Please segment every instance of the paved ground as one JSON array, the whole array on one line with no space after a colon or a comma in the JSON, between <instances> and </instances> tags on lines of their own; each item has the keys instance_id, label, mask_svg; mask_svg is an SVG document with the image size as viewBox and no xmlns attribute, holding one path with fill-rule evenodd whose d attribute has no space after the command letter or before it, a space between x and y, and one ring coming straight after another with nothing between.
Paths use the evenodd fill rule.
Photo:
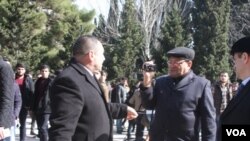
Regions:
<instances>
[{"instance_id":1,"label":"paved ground","mask_svg":"<svg viewBox=\"0 0 250 141\"><path fill-rule=\"evenodd\" d=\"M127 128L127 124L126 122L124 132L121 133L123 134L118 134L117 135L116 130L114 126L114 138L113 136L114 140L112 141L124 141L126 138L127 131L126 133ZM29 117L27 120L27 126L26 124L27 130L27 136L26 141L39 141L39 138L35 137L34 135L30 135L30 132L31 120ZM16 141L19 141L19 129L16 129ZM133 133L135 132L131 133L131 139L132 137L131 141L133 141L135 137L135 133ZM145 136L147 133L147 131L145 131ZM35 132L37 133L37 129Z\"/></svg>"}]
</instances>

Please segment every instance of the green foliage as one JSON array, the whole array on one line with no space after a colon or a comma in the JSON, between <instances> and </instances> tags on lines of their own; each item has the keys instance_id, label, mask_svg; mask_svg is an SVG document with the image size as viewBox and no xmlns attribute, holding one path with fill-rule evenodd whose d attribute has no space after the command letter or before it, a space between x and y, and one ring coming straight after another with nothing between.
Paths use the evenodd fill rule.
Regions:
<instances>
[{"instance_id":1,"label":"green foliage","mask_svg":"<svg viewBox=\"0 0 250 141\"><path fill-rule=\"evenodd\" d=\"M71 0L53 0L38 2L40 1L34 1L30 2L29 0L18 1L14 0L1 0L0 5L0 42L1 56L8 56L14 66L18 62L23 62L28 65L31 71L36 71L40 64L49 64L53 69L57 69L63 67L71 57L71 50L70 48L75 39L80 35L85 34L91 34L91 33L95 27L92 22L92 20L95 14L95 11L88 11L80 10L73 4Z\"/></svg>"},{"instance_id":2,"label":"green foliage","mask_svg":"<svg viewBox=\"0 0 250 141\"><path fill-rule=\"evenodd\" d=\"M0 3L0 11L1 15L0 20L0 37L1 55L9 58L12 62L14 64L19 61L26 62L27 65L31 65L31 69L33 68L32 64L31 59L33 55L37 55L41 52L34 47L39 46L40 37L45 31L45 24L48 20L44 12L38 11L35 5L31 4L28 0L24 1L8 0L9 1L3 0Z\"/></svg>"},{"instance_id":3,"label":"green foliage","mask_svg":"<svg viewBox=\"0 0 250 141\"><path fill-rule=\"evenodd\" d=\"M47 13L47 14L49 18L49 22L47 24L47 29L48 29L45 35L44 34L43 42L44 44L50 47L50 49L49 50L54 52L55 53L47 52L50 54L45 55L45 56L42 61L49 64L57 69L62 67L66 65L71 56L71 47L73 43L80 35L85 34L90 34L93 30L95 27L91 22L94 16L95 12L96 11L89 11L89 12L82 10L78 10L76 6L71 4L71 0L64 0L64 3L59 0L52 0L44 3L43 4L44 9L48 9L51 11ZM50 61L52 60L57 60L55 61ZM56 4L59 3L61 4Z\"/></svg>"},{"instance_id":4,"label":"green foliage","mask_svg":"<svg viewBox=\"0 0 250 141\"><path fill-rule=\"evenodd\" d=\"M143 39L139 24L138 25L137 19L138 17L133 13L137 13L136 12L133 0L126 0L121 15L121 23L119 26L119 32L121 36L120 37L116 45L113 47L112 52L110 55L110 57L112 53L112 58L110 58L111 62L108 63L112 63L112 67L110 68L110 72L115 72L112 74L108 73L113 76L112 77L112 78L116 78L124 76L128 77L130 80L134 78L133 74L137 74L137 69L135 66L136 59L140 57L140 49L142 46L142 39Z\"/></svg>"},{"instance_id":5,"label":"green foliage","mask_svg":"<svg viewBox=\"0 0 250 141\"><path fill-rule=\"evenodd\" d=\"M195 72L206 77L213 82L217 80L219 72L223 70L231 73L229 62L229 48L227 44L228 42L228 29L230 5L230 0L224 0L212 1L214 0L205 1L195 0L195 7L193 11L194 32L194 48L196 52L196 55L193 68Z\"/></svg>"}]
</instances>

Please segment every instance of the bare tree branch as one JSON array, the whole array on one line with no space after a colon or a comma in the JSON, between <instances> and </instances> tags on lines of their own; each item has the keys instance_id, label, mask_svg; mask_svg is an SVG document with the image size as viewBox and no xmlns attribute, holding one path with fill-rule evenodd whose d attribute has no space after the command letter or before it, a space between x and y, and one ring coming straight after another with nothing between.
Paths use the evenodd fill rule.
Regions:
<instances>
[{"instance_id":1,"label":"bare tree branch","mask_svg":"<svg viewBox=\"0 0 250 141\"><path fill-rule=\"evenodd\" d=\"M169 0L140 0L138 6L138 11L140 23L142 29L144 33L144 48L143 50L147 58L151 58L150 48L150 44L152 35L152 30L155 23L159 17L161 17L163 10L164 7L168 1Z\"/></svg>"}]
</instances>

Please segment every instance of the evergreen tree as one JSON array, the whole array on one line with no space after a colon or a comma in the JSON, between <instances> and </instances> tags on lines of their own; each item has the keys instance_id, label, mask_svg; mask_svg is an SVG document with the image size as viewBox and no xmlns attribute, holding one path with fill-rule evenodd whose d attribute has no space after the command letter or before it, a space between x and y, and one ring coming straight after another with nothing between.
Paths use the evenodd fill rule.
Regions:
<instances>
[{"instance_id":1,"label":"evergreen tree","mask_svg":"<svg viewBox=\"0 0 250 141\"><path fill-rule=\"evenodd\" d=\"M157 63L159 73L164 74L166 74L166 69L167 63L166 65L167 59L167 55L166 53L170 50L176 47L187 47L191 42L191 37L190 28L187 24L191 22L190 21L187 17L182 17L179 9L175 3L173 7L172 11L166 13L165 19L162 26L161 27L161 35L159 39L160 44L160 48L156 48L153 52L153 53L156 65Z\"/></svg>"},{"instance_id":2,"label":"evergreen tree","mask_svg":"<svg viewBox=\"0 0 250 141\"><path fill-rule=\"evenodd\" d=\"M196 56L194 61L193 68L195 72L206 77L213 82L217 80L220 71L224 70L230 73L229 56L229 48L227 44L228 42L228 28L230 8L230 0L218 0L216 1L212 0L202 1L198 0L194 0L195 8L194 6L193 12L194 34L193 39L194 37L194 48L196 52Z\"/></svg>"},{"instance_id":3,"label":"evergreen tree","mask_svg":"<svg viewBox=\"0 0 250 141\"><path fill-rule=\"evenodd\" d=\"M114 78L125 76L131 79L135 77L131 75L136 73L135 62L139 55L141 46L142 48L142 39L143 39L140 28L139 24L137 22L137 18L138 18L135 13L136 13L135 4L133 0L126 0L123 9L121 16L121 23L119 26L119 31L121 35L121 36L118 43L115 47L113 51L114 51L112 58L113 67L111 68L114 70L115 74L114 73Z\"/></svg>"},{"instance_id":4,"label":"evergreen tree","mask_svg":"<svg viewBox=\"0 0 250 141\"><path fill-rule=\"evenodd\" d=\"M106 38L108 37L105 36L106 32L106 21L104 20L104 16L101 14L100 13L98 20L98 22L95 18L95 23L96 27L93 33L93 35L100 38L105 41L106 41Z\"/></svg>"},{"instance_id":5,"label":"evergreen tree","mask_svg":"<svg viewBox=\"0 0 250 141\"><path fill-rule=\"evenodd\" d=\"M46 33L43 37L42 43L48 47L47 53L44 54L44 58L42 60L43 64L45 62L56 68L60 68L67 64L71 56L71 47L74 41L81 35L86 34L90 34L95 27L93 23L92 25L92 20L95 14L95 10L89 11L83 10L79 10L76 5L73 5L71 0L51 0L44 2L40 3L40 5L45 11L49 20L46 25L46 29L47 29Z\"/></svg>"},{"instance_id":6,"label":"evergreen tree","mask_svg":"<svg viewBox=\"0 0 250 141\"><path fill-rule=\"evenodd\" d=\"M119 26L118 22L119 24L120 15L118 3L118 0L111 0L110 3L109 15L107 21L108 27L114 31L118 31L118 24Z\"/></svg>"},{"instance_id":7,"label":"evergreen tree","mask_svg":"<svg viewBox=\"0 0 250 141\"><path fill-rule=\"evenodd\" d=\"M18 1L14 0L1 0L0 5L0 14L1 12L0 21L0 37L1 55L8 57L14 66L18 61L26 63L26 65L31 67L31 69L35 67L32 66L39 61L39 53L43 50L47 48L40 44L40 38L45 32L45 25L47 21L47 18L44 12L40 11L36 6L35 3L30 3L29 0ZM36 56L36 60L32 60L34 56Z\"/></svg>"},{"instance_id":8,"label":"evergreen tree","mask_svg":"<svg viewBox=\"0 0 250 141\"><path fill-rule=\"evenodd\" d=\"M37 70L40 64L48 63L53 69L57 69L65 65L69 59L71 54L71 50L70 48L73 41L81 34L90 34L93 30L95 26L91 23L96 11L78 10L76 5L73 5L72 0L61 0L39 1L21 0L23 1L9 0L1 0L0 5L0 11L1 15L0 20L0 37L1 56L7 56L14 65L18 61L26 63L30 68L32 70Z\"/></svg>"}]
</instances>

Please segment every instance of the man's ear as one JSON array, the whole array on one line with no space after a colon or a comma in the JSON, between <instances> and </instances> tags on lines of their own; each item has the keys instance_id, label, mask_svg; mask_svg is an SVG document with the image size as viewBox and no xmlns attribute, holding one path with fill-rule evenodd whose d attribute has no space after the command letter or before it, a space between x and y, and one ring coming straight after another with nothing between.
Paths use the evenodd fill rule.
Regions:
<instances>
[{"instance_id":1,"label":"man's ear","mask_svg":"<svg viewBox=\"0 0 250 141\"><path fill-rule=\"evenodd\" d=\"M88 53L88 58L91 60L93 60L95 55L94 51L92 50L91 49Z\"/></svg>"},{"instance_id":2,"label":"man's ear","mask_svg":"<svg viewBox=\"0 0 250 141\"><path fill-rule=\"evenodd\" d=\"M187 62L189 67L191 68L193 63L191 62L193 61L189 61Z\"/></svg>"},{"instance_id":3,"label":"man's ear","mask_svg":"<svg viewBox=\"0 0 250 141\"><path fill-rule=\"evenodd\" d=\"M244 62L244 63L248 63L250 61L250 57L248 53L244 52L243 52L241 56L241 57Z\"/></svg>"}]
</instances>

